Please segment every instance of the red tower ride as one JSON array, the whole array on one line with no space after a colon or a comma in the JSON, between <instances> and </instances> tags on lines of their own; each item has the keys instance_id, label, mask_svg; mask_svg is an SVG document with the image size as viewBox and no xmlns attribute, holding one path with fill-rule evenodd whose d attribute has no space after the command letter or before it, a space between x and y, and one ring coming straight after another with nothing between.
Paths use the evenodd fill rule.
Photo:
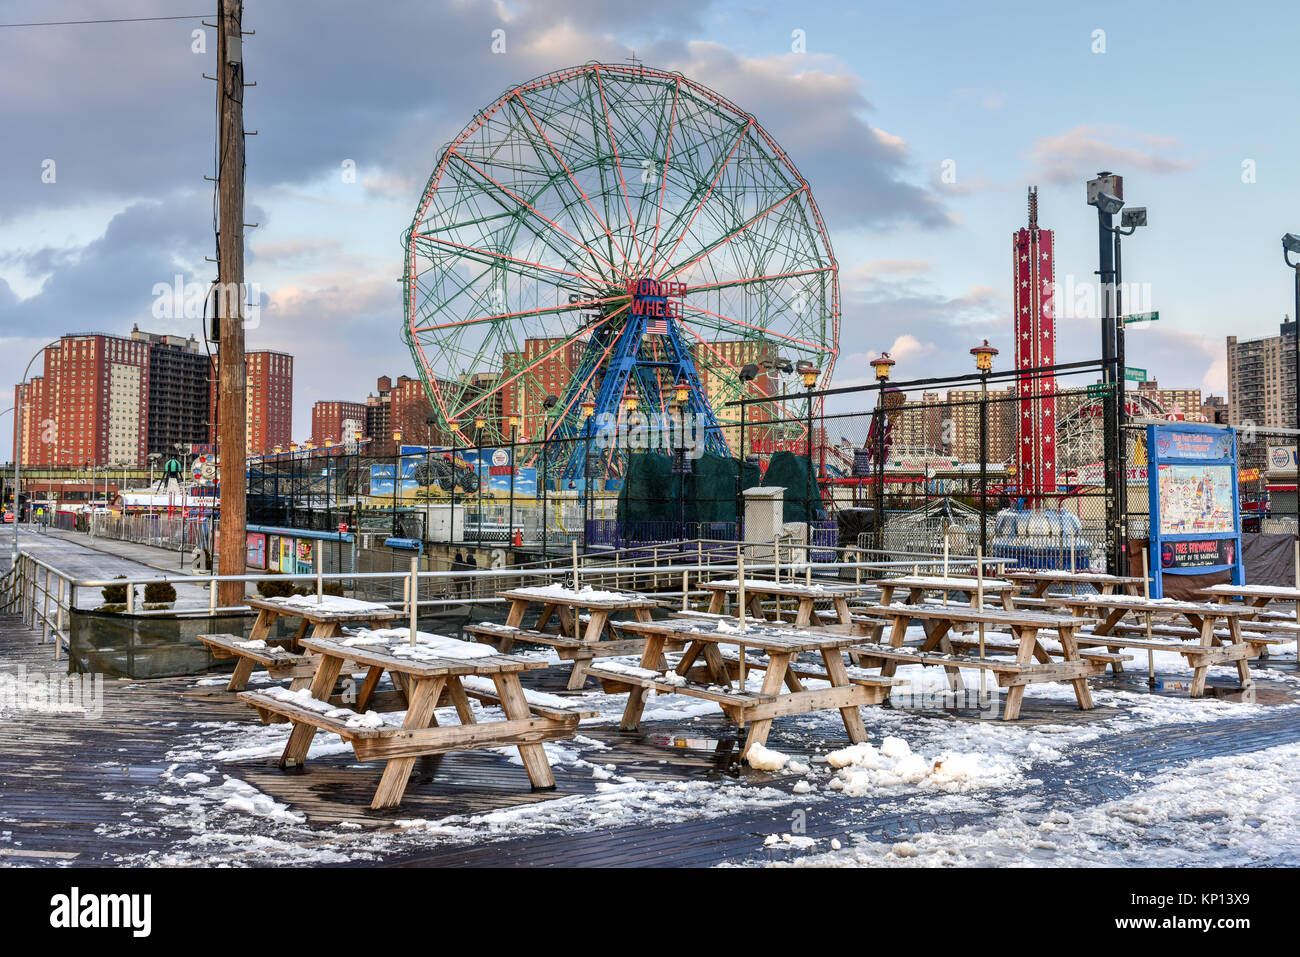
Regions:
<instances>
[{"instance_id":1,"label":"red tower ride","mask_svg":"<svg viewBox=\"0 0 1300 957\"><path fill-rule=\"evenodd\" d=\"M1029 187L1029 216L1027 228L1018 229L1013 237L1015 365L1023 374L1017 377L1018 396L1016 474L1016 485L1027 503L1056 492L1056 455L1055 376L1051 374L1029 374L1027 370L1054 365L1055 345L1053 231L1037 227L1037 187Z\"/></svg>"}]
</instances>

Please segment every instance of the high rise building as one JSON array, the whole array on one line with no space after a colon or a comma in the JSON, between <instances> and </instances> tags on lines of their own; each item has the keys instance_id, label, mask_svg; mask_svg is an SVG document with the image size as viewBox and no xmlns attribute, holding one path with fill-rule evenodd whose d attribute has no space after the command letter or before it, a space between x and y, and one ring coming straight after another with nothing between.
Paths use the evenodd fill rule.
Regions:
<instances>
[{"instance_id":1,"label":"high rise building","mask_svg":"<svg viewBox=\"0 0 1300 957\"><path fill-rule=\"evenodd\" d=\"M291 442L292 418L293 356L279 352L265 350L246 353L247 373L247 452L251 455L262 455L278 446L288 446Z\"/></svg>"},{"instance_id":2,"label":"high rise building","mask_svg":"<svg viewBox=\"0 0 1300 957\"><path fill-rule=\"evenodd\" d=\"M21 394L27 403L21 420L22 449L15 442L15 454L21 454L25 464L66 466L109 465L140 466L146 461L150 363L148 342L95 333L63 336L58 342L45 350L43 375L34 377Z\"/></svg>"},{"instance_id":3,"label":"high rise building","mask_svg":"<svg viewBox=\"0 0 1300 957\"><path fill-rule=\"evenodd\" d=\"M1017 231L1013 237L1015 366L1018 371L1054 365L1055 359L1053 230L1038 228L1037 187L1030 187L1028 226ZM1022 495L1031 498L1056 491L1056 439L1055 376L1018 376L1017 387L1020 398L1017 422L1016 482Z\"/></svg>"},{"instance_id":4,"label":"high rise building","mask_svg":"<svg viewBox=\"0 0 1300 957\"><path fill-rule=\"evenodd\" d=\"M1161 389L1157 381L1136 383L1136 391L1141 395L1152 400L1164 410L1166 414L1180 415L1186 420L1195 420L1200 417L1202 410L1202 397L1200 389ZM1129 391L1133 390L1133 386L1129 386Z\"/></svg>"},{"instance_id":5,"label":"high rise building","mask_svg":"<svg viewBox=\"0 0 1300 957\"><path fill-rule=\"evenodd\" d=\"M1249 422L1258 427L1295 428L1296 385L1294 364L1296 321L1284 320L1277 336L1241 341L1235 336L1227 336L1228 400L1233 426L1240 426Z\"/></svg>"},{"instance_id":6,"label":"high rise building","mask_svg":"<svg viewBox=\"0 0 1300 957\"><path fill-rule=\"evenodd\" d=\"M148 344L149 363L146 452L169 456L175 454L179 445L186 449L209 442L212 385L211 378L212 362L197 338L143 332L137 326L132 329L130 339Z\"/></svg>"},{"instance_id":7,"label":"high rise building","mask_svg":"<svg viewBox=\"0 0 1300 957\"><path fill-rule=\"evenodd\" d=\"M312 441L318 447L322 447L329 443L346 443L354 441L357 432L365 433L367 407L364 403L337 400L317 401L313 406L312 415Z\"/></svg>"}]
</instances>

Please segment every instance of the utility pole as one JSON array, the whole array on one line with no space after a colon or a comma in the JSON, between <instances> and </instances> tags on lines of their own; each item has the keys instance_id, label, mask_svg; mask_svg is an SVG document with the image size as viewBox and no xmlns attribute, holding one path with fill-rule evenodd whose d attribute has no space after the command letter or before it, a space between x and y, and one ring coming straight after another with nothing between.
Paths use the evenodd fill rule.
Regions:
<instances>
[{"instance_id":1,"label":"utility pole","mask_svg":"<svg viewBox=\"0 0 1300 957\"><path fill-rule=\"evenodd\" d=\"M214 321L218 322L220 491L220 521L218 543L218 573L224 575L245 574L246 526L246 364L243 322L244 282L244 177L245 157L242 106L244 83L242 56L242 0L221 0L217 45L218 67L218 158L217 179L219 220L217 301ZM242 605L245 592L244 582L221 582L217 589L220 606Z\"/></svg>"}]
</instances>

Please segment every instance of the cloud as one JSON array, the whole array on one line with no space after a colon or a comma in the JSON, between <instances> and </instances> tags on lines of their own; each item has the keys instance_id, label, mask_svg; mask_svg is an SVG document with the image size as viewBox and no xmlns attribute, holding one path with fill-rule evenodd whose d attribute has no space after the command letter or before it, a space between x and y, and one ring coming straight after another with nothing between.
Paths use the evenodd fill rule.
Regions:
<instances>
[{"instance_id":1,"label":"cloud","mask_svg":"<svg viewBox=\"0 0 1300 957\"><path fill-rule=\"evenodd\" d=\"M1148 134L1137 134L1118 128L1103 128L1081 125L1057 136L1039 137L1027 155L1037 179L1060 184L1075 183L1103 168L1136 169L1156 174L1169 174L1193 169L1194 163L1168 154L1177 148L1179 142L1171 137ZM1143 144L1146 148L1124 144L1124 140Z\"/></svg>"}]
</instances>

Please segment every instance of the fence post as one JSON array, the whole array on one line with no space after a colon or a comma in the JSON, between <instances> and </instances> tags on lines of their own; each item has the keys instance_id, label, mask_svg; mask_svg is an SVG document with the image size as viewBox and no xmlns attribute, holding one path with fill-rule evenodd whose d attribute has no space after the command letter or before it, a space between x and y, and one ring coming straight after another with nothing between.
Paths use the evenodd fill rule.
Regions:
<instances>
[{"instance_id":1,"label":"fence post","mask_svg":"<svg viewBox=\"0 0 1300 957\"><path fill-rule=\"evenodd\" d=\"M126 588L126 596L127 614L134 614L134 582L129 580L127 581Z\"/></svg>"},{"instance_id":2,"label":"fence post","mask_svg":"<svg viewBox=\"0 0 1300 957\"><path fill-rule=\"evenodd\" d=\"M419 555L412 555L410 562L410 582L409 593L410 597L409 620L409 633L411 647L416 644L418 610L419 586Z\"/></svg>"},{"instance_id":3,"label":"fence post","mask_svg":"<svg viewBox=\"0 0 1300 957\"><path fill-rule=\"evenodd\" d=\"M217 597L218 591L217 584L217 580L214 575L209 582L209 612L210 616L215 616L217 607Z\"/></svg>"},{"instance_id":4,"label":"fence post","mask_svg":"<svg viewBox=\"0 0 1300 957\"><path fill-rule=\"evenodd\" d=\"M58 592L56 601L55 660L60 660L61 656L61 649L62 633L64 626L64 614L63 603L65 580L61 575L58 581Z\"/></svg>"},{"instance_id":5,"label":"fence post","mask_svg":"<svg viewBox=\"0 0 1300 957\"><path fill-rule=\"evenodd\" d=\"M50 571L48 567L44 571L44 581L42 599L42 611L41 615L42 623L42 644L47 640L49 633L49 599Z\"/></svg>"}]
</instances>

